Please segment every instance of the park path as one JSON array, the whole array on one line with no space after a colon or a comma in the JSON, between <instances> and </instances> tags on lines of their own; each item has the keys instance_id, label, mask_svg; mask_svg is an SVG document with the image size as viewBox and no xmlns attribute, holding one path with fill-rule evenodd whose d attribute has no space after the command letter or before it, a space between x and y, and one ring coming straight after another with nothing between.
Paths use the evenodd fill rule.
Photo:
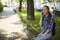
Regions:
<instances>
[{"instance_id":1,"label":"park path","mask_svg":"<svg viewBox=\"0 0 60 40\"><path fill-rule=\"evenodd\" d=\"M0 13L0 32L4 35L6 36L7 40L28 40L27 37L28 39L26 32L25 34L24 29L27 27L24 27L24 26L17 14L13 11L13 8L9 7L5 7L3 11L3 12ZM6 39L1 39L0 37L0 40L4 40Z\"/></svg>"}]
</instances>

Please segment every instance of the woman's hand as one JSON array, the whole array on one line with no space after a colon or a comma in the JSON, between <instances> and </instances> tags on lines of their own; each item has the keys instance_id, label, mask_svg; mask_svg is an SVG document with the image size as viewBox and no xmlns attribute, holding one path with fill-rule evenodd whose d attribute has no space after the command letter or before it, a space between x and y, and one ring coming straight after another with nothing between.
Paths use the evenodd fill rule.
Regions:
<instances>
[{"instance_id":1,"label":"woman's hand","mask_svg":"<svg viewBox=\"0 0 60 40\"><path fill-rule=\"evenodd\" d=\"M41 36L45 36L45 34L41 34Z\"/></svg>"},{"instance_id":2,"label":"woman's hand","mask_svg":"<svg viewBox=\"0 0 60 40\"><path fill-rule=\"evenodd\" d=\"M46 35L49 31L48 29L43 35Z\"/></svg>"}]
</instances>

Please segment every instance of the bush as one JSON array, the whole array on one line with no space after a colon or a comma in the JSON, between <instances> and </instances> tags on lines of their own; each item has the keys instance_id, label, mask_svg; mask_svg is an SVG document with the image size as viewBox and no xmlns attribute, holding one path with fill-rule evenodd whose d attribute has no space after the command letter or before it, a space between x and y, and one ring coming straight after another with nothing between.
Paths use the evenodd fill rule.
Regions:
<instances>
[{"instance_id":1,"label":"bush","mask_svg":"<svg viewBox=\"0 0 60 40\"><path fill-rule=\"evenodd\" d=\"M0 4L0 12L4 11L3 10L3 6L1 2Z\"/></svg>"}]
</instances>

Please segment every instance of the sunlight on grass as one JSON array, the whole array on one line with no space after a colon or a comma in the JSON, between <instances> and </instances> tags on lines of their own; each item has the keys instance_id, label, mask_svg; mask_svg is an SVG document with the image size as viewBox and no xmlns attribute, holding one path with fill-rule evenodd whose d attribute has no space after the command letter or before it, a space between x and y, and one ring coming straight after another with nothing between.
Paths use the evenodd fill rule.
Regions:
<instances>
[{"instance_id":1,"label":"sunlight on grass","mask_svg":"<svg viewBox=\"0 0 60 40\"><path fill-rule=\"evenodd\" d=\"M29 24L30 23L35 26L39 26L39 23L41 12L35 11L35 20L29 20ZM27 11L26 10L22 10L21 14L23 17L23 19L27 20Z\"/></svg>"}]
</instances>

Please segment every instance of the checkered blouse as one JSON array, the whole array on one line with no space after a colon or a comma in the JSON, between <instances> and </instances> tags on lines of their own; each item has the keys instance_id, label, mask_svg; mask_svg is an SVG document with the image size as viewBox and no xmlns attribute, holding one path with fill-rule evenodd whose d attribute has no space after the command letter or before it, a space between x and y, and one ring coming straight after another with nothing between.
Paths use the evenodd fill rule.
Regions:
<instances>
[{"instance_id":1,"label":"checkered blouse","mask_svg":"<svg viewBox=\"0 0 60 40\"><path fill-rule=\"evenodd\" d=\"M48 25L47 20L47 16L44 16L43 19L42 23L43 25L43 33L45 33L48 28L49 32L47 33L51 33L53 25L53 23L54 21L52 16L51 15L50 22Z\"/></svg>"}]
</instances>

